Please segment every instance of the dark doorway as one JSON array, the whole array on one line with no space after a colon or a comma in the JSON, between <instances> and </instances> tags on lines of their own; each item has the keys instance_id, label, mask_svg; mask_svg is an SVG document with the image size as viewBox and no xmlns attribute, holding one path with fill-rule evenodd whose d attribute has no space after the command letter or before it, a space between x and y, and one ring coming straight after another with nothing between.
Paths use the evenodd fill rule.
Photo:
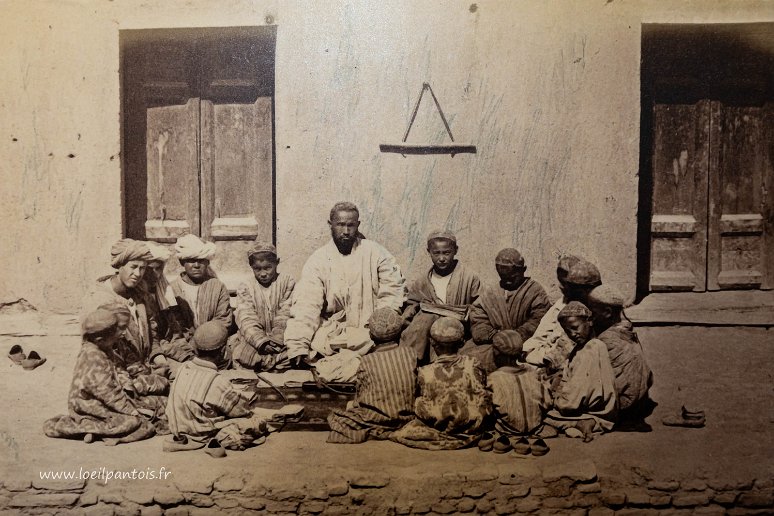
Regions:
<instances>
[{"instance_id":1,"label":"dark doorway","mask_svg":"<svg viewBox=\"0 0 774 516\"><path fill-rule=\"evenodd\" d=\"M126 236L168 243L185 234L191 233L218 243L217 271L226 275L246 272L243 249L257 237L271 242L274 238L275 205L274 198L274 79L276 26L260 27L132 30L120 31L122 102L122 130L124 228Z\"/></svg>"},{"instance_id":2,"label":"dark doorway","mask_svg":"<svg viewBox=\"0 0 774 516\"><path fill-rule=\"evenodd\" d=\"M638 298L654 291L695 291L737 289L769 289L774 287L774 194L774 110L774 24L733 24L729 25L644 25L642 30L640 187L638 233Z\"/></svg>"}]
</instances>

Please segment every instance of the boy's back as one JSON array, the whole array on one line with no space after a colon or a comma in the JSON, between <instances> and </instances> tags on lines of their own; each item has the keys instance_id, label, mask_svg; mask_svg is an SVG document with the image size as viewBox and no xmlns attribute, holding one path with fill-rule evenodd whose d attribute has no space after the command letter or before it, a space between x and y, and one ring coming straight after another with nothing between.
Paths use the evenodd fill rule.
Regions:
<instances>
[{"instance_id":1,"label":"boy's back","mask_svg":"<svg viewBox=\"0 0 774 516\"><path fill-rule=\"evenodd\" d=\"M538 429L542 424L545 413L551 406L551 396L546 386L540 379L536 368L526 364L515 367L509 366L499 368L488 375L488 386L492 391L494 411L496 418L496 427L503 434L518 434L529 435Z\"/></svg>"}]
</instances>

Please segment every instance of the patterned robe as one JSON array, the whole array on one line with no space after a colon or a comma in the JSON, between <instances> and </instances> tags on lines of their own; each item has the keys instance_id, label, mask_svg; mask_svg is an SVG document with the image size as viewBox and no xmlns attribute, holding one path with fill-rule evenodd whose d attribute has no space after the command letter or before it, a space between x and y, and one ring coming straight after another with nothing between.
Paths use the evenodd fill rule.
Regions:
<instances>
[{"instance_id":1,"label":"patterned robe","mask_svg":"<svg viewBox=\"0 0 774 516\"><path fill-rule=\"evenodd\" d=\"M152 436L155 430L142 416L122 388L114 365L109 357L95 344L84 340L76 362L68 398L68 414L55 417L44 422L44 431L47 436L57 438L81 438L89 432L96 437L124 437L125 441L139 440Z\"/></svg>"},{"instance_id":2,"label":"patterned robe","mask_svg":"<svg viewBox=\"0 0 774 516\"><path fill-rule=\"evenodd\" d=\"M618 398L619 410L625 410L646 397L649 389L652 384L652 373L646 362L640 342L630 323L625 321L615 324L599 335L598 339L605 343L608 352L615 377L615 388Z\"/></svg>"},{"instance_id":3,"label":"patterned robe","mask_svg":"<svg viewBox=\"0 0 774 516\"><path fill-rule=\"evenodd\" d=\"M290 275L280 273L274 282L267 289L253 280L250 285L243 283L238 288L235 315L238 332L230 340L234 359L241 365L248 368L259 366L261 370L270 370L276 365L277 355L267 354L261 355L258 350L266 342L270 341L284 346L284 331L289 317L291 297L296 282Z\"/></svg>"},{"instance_id":4,"label":"patterned robe","mask_svg":"<svg viewBox=\"0 0 774 516\"><path fill-rule=\"evenodd\" d=\"M478 440L492 411L492 400L490 391L486 388L486 377L477 360L472 357L457 355L442 355L437 358L435 362L420 368L418 374L419 396L415 401L414 410L417 418L392 434L390 439L411 447L432 450L457 449L471 445Z\"/></svg>"},{"instance_id":5,"label":"patterned robe","mask_svg":"<svg viewBox=\"0 0 774 516\"><path fill-rule=\"evenodd\" d=\"M475 346L469 343L465 346L463 353L477 357L487 372L495 371L494 356L491 342L497 332L506 331L514 345L521 345L534 334L541 320L552 305L542 285L527 277L519 287L511 291L502 288L498 285L484 287L480 297L472 304L470 317L472 338Z\"/></svg>"},{"instance_id":6,"label":"patterned robe","mask_svg":"<svg viewBox=\"0 0 774 516\"><path fill-rule=\"evenodd\" d=\"M284 339L290 358L310 354L312 340L324 321L341 312L345 314L344 325L362 330L375 309L386 307L399 311L406 300L405 281L394 257L384 248L375 242L358 237L349 255L342 255L332 240L312 254L304 265L301 277L294 291Z\"/></svg>"},{"instance_id":7,"label":"patterned robe","mask_svg":"<svg viewBox=\"0 0 774 516\"><path fill-rule=\"evenodd\" d=\"M430 358L429 331L433 323L442 315L455 317L462 321L467 320L470 306L479 296L480 282L478 276L458 262L451 274L446 293L446 299L439 299L431 282L432 267L424 276L411 282L408 289L408 305L404 312L404 318L412 321L401 335L401 346L411 347L415 350L420 361L425 362Z\"/></svg>"},{"instance_id":8,"label":"patterned robe","mask_svg":"<svg viewBox=\"0 0 774 516\"><path fill-rule=\"evenodd\" d=\"M131 317L124 338L131 346L122 348L122 353L127 354L123 359L126 363L141 362L149 365L155 356L163 354L159 344L157 326L154 310L149 308L150 302L145 292L140 289L134 289L129 298L125 298L116 293L111 286L111 276L99 279L93 291L89 294L84 302L84 312L89 313L102 305L117 302L124 304L130 309Z\"/></svg>"}]
</instances>

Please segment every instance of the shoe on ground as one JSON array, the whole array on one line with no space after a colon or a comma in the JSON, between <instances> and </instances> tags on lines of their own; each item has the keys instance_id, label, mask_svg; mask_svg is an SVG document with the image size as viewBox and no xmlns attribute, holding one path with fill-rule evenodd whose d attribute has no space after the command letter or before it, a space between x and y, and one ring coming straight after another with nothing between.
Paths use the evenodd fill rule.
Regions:
<instances>
[{"instance_id":1,"label":"shoe on ground","mask_svg":"<svg viewBox=\"0 0 774 516\"><path fill-rule=\"evenodd\" d=\"M27 359L27 357L23 350L21 346L15 343L11 348L8 354L9 359L16 365L22 365L22 362Z\"/></svg>"},{"instance_id":2,"label":"shoe on ground","mask_svg":"<svg viewBox=\"0 0 774 516\"><path fill-rule=\"evenodd\" d=\"M21 363L22 367L26 370L33 370L38 367L42 365L46 362L46 358L42 358L36 351L32 351Z\"/></svg>"}]
</instances>

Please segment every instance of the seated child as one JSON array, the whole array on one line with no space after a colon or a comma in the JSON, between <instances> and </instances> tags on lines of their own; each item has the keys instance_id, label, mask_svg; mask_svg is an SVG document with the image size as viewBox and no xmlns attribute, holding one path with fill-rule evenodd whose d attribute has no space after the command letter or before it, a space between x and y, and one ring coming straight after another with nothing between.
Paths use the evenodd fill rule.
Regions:
<instances>
[{"instance_id":1,"label":"seated child","mask_svg":"<svg viewBox=\"0 0 774 516\"><path fill-rule=\"evenodd\" d=\"M167 433L166 418L164 413L170 384L168 378L170 374L169 367L165 364L152 366L142 361L135 347L126 337L126 331L130 318L129 308L125 304L117 302L102 305L98 308L112 312L117 318L120 337L114 346L110 357L114 362L119 379L124 389L140 412L149 416L156 422L156 432L160 434Z\"/></svg>"},{"instance_id":2,"label":"seated child","mask_svg":"<svg viewBox=\"0 0 774 516\"><path fill-rule=\"evenodd\" d=\"M190 335L201 325L210 321L216 321L228 330L232 324L232 313L228 289L215 275L210 266L210 259L215 255L216 247L213 242L204 242L194 235L189 234L177 239L175 246L176 256L185 270L170 283L179 307L179 321L183 332ZM230 353L225 353L222 362L217 365L219 369L227 368L231 362Z\"/></svg>"},{"instance_id":3,"label":"seated child","mask_svg":"<svg viewBox=\"0 0 774 516\"><path fill-rule=\"evenodd\" d=\"M431 325L430 335L433 348L437 356L435 361L419 369L418 376L419 395L415 401L414 410L417 418L393 434L391 439L411 447L434 450L462 448L473 444L480 438L484 425L491 413L492 407L491 394L486 387L486 377L476 358L457 354L464 341L464 327L459 320L443 316Z\"/></svg>"},{"instance_id":4,"label":"seated child","mask_svg":"<svg viewBox=\"0 0 774 516\"><path fill-rule=\"evenodd\" d=\"M615 387L620 411L636 409L636 405L647 398L649 389L652 384L652 373L645 359L640 342L631 322L624 316L624 297L611 286L604 284L592 290L588 297L589 307L594 315L594 325L599 334L598 338L606 345L615 377Z\"/></svg>"},{"instance_id":5,"label":"seated child","mask_svg":"<svg viewBox=\"0 0 774 516\"><path fill-rule=\"evenodd\" d=\"M542 318L551 307L551 302L541 285L525 275L527 269L524 259L519 251L513 248L504 248L495 257L495 268L500 279L498 285L487 285L471 306L470 317L472 339L464 347L462 353L477 357L488 374L496 368L492 346L495 337L501 340L501 344L511 343L515 354L520 354L525 341L532 337ZM499 353L509 353L502 345Z\"/></svg>"},{"instance_id":6,"label":"seated child","mask_svg":"<svg viewBox=\"0 0 774 516\"><path fill-rule=\"evenodd\" d=\"M96 438L103 438L106 444L115 444L145 439L154 435L154 428L140 413L122 387L112 360L113 348L120 336L117 317L108 310L97 310L87 315L82 325L83 343L76 362L68 398L68 414L55 417L44 422L44 431L47 436L57 438L77 438L89 442Z\"/></svg>"},{"instance_id":7,"label":"seated child","mask_svg":"<svg viewBox=\"0 0 774 516\"><path fill-rule=\"evenodd\" d=\"M605 344L594 337L591 311L579 301L570 301L559 313L557 318L563 330L575 345L559 368L559 372L552 381L554 409L549 412L545 422L558 429L564 430L568 436L582 437L585 443L592 440L595 433L612 430L616 420L618 407L614 383L614 374Z\"/></svg>"},{"instance_id":8,"label":"seated child","mask_svg":"<svg viewBox=\"0 0 774 516\"><path fill-rule=\"evenodd\" d=\"M221 362L226 351L227 329L217 321L209 321L199 326L194 333L193 340L197 354L195 358L182 364L172 385L166 410L169 426L176 442L191 442L192 446L186 449L201 448L214 438L223 448L242 449L253 444L268 432L267 419L254 415L249 406L249 401L240 394L225 377L218 372L216 364Z\"/></svg>"},{"instance_id":9,"label":"seated child","mask_svg":"<svg viewBox=\"0 0 774 516\"><path fill-rule=\"evenodd\" d=\"M384 307L375 310L369 318L368 327L371 338L375 345L374 351L362 357L357 372L357 393L347 410L335 410L328 416L328 422L331 429L327 442L334 443L360 443L370 439L386 439L390 432L402 426L413 418L413 408L416 385L416 355L412 349L398 346L398 341L403 323L402 317L392 308Z\"/></svg>"},{"instance_id":10,"label":"seated child","mask_svg":"<svg viewBox=\"0 0 774 516\"><path fill-rule=\"evenodd\" d=\"M277 267L280 261L275 247L271 244L258 242L248 251L248 261L256 279L249 284L242 283L238 288L235 315L238 332L230 338L229 344L233 352L233 359L241 366L259 371L278 371L289 368L290 364L284 343L284 333L289 314L292 293L295 285L294 279L289 275L277 272Z\"/></svg>"},{"instance_id":11,"label":"seated child","mask_svg":"<svg viewBox=\"0 0 774 516\"><path fill-rule=\"evenodd\" d=\"M433 266L419 278L408 284L408 297L407 306L404 312L404 319L410 322L401 337L401 346L413 347L421 364L426 364L434 358L429 345L429 331L432 324L442 316L452 317L462 321L467 321L469 308L479 295L480 282L478 276L455 259L458 249L456 237L453 233L446 231L434 231L428 236L427 250Z\"/></svg>"},{"instance_id":12,"label":"seated child","mask_svg":"<svg viewBox=\"0 0 774 516\"><path fill-rule=\"evenodd\" d=\"M512 445L518 453L524 454L543 455L549 451L548 446L539 436L542 429L544 416L552 405L551 395L537 368L524 362L524 355L520 345L507 345L505 352L500 351L500 339L495 335L494 348L494 360L498 368L488 375L488 385L492 392L493 410L496 431L501 435L521 437ZM526 438L528 437L536 438L530 443Z\"/></svg>"}]
</instances>

